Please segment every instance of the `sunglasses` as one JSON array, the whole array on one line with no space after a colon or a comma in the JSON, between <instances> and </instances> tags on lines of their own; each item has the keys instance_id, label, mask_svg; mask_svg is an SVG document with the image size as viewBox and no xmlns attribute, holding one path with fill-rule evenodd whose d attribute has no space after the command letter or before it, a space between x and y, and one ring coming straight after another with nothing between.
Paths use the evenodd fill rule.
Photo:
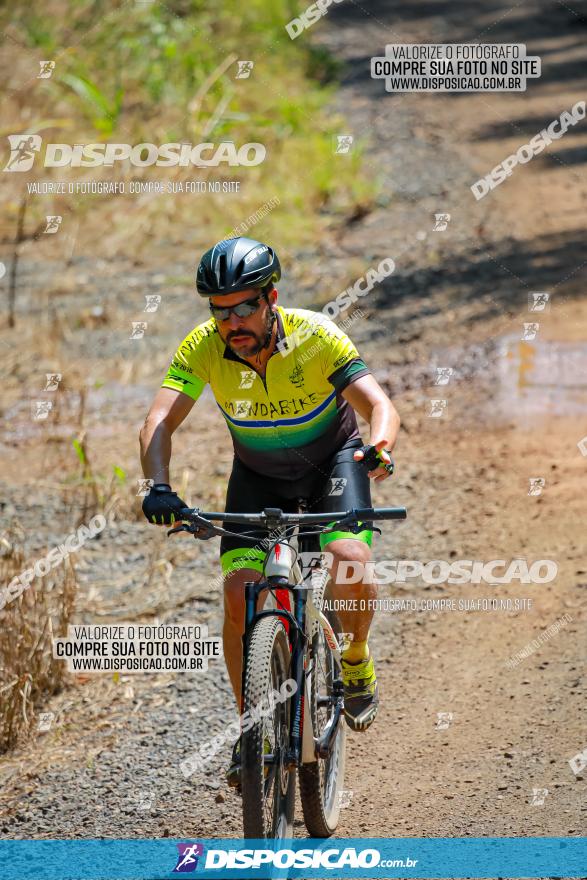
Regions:
<instances>
[{"instance_id":1,"label":"sunglasses","mask_svg":"<svg viewBox=\"0 0 587 880\"><path fill-rule=\"evenodd\" d=\"M223 307L215 306L210 302L210 311L215 318L220 321L225 321L229 319L231 313L234 312L239 318L247 318L254 314L259 308L261 298L265 296L263 293L254 298L246 300L232 307Z\"/></svg>"}]
</instances>

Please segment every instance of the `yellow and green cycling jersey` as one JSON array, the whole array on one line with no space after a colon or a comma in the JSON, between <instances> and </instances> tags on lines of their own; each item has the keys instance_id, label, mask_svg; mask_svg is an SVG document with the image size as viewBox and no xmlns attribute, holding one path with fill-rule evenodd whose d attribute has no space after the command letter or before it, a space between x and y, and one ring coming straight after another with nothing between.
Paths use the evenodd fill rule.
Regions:
<instances>
[{"instance_id":1,"label":"yellow and green cycling jersey","mask_svg":"<svg viewBox=\"0 0 587 880\"><path fill-rule=\"evenodd\" d=\"M181 391L196 401L208 383L230 430L236 456L249 468L266 476L289 480L297 479L322 463L348 440L360 436L354 412L342 395L342 391L353 381L369 372L350 339L332 322L320 314L308 310L277 308L277 344L267 363L265 379L221 341L214 317L199 325L183 340L176 352L163 383L163 387Z\"/></svg>"}]
</instances>

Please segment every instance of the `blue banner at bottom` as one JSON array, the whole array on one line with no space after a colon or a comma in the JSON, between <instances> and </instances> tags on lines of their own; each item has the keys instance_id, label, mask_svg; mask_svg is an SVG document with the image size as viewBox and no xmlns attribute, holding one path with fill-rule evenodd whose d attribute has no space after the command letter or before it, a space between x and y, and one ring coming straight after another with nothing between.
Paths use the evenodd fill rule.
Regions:
<instances>
[{"instance_id":1,"label":"blue banner at bottom","mask_svg":"<svg viewBox=\"0 0 587 880\"><path fill-rule=\"evenodd\" d=\"M202 880L234 878L249 880L256 878L373 878L559 878L585 878L587 874L587 837L562 838L530 837L525 838L331 838L326 840L306 839L261 841L228 839L160 840L34 840L0 841L0 880L161 880L180 876Z\"/></svg>"}]
</instances>

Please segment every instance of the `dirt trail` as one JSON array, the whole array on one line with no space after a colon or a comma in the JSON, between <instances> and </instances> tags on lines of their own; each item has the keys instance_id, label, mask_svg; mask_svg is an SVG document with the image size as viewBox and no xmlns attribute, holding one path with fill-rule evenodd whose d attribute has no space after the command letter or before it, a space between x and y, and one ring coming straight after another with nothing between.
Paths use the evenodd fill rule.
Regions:
<instances>
[{"instance_id":1,"label":"dirt trail","mask_svg":"<svg viewBox=\"0 0 587 880\"><path fill-rule=\"evenodd\" d=\"M585 587L587 570L578 531L586 512L582 483L587 465L576 444L587 433L585 340L587 309L578 299L586 282L583 251L586 131L579 124L554 151L517 168L511 179L477 203L468 186L580 98L579 61L584 27L563 4L547 2L514 7L495 2L465 13L461 4L412 2L391 5L378 0L367 7L345 3L331 10L319 37L346 65L338 102L356 136L369 135L371 164L381 176L378 209L325 243L327 266L335 273L353 255L371 263L391 254L397 272L365 302L366 317L350 331L363 355L396 398L405 427L397 452L398 478L374 492L375 504L402 503L409 507L409 522L386 529L377 546L377 558L431 560L554 559L559 576L549 584L390 587L381 594L410 598L532 598L529 611L379 613L371 639L383 693L380 716L366 736L349 736L349 805L342 814L340 836L584 835L583 777L572 774L567 760L584 748ZM196 741L219 732L232 706L225 674L216 681L178 677L133 677L131 682L79 682L50 704L68 722L25 746L0 765L4 783L2 833L10 837L239 835L238 799L217 780L229 754L228 745L203 778L183 780L176 768ZM527 42L529 54L543 55L543 77L523 95L388 95L369 75L368 59L388 42L468 41L485 36L492 41ZM148 566L152 536L146 525L126 523L85 556L80 619L117 608L120 620L149 612L149 582L136 574ZM218 632L220 591L206 589L215 572L215 547L169 546L160 540L153 556L173 563L161 619L205 621ZM196 471L202 441L217 447L220 421L210 400L199 402L197 429L183 427L176 442L177 468L195 468L199 490L220 501L228 467L228 450L206 476ZM526 369L519 343L530 291L553 293ZM512 670L505 663L566 612L572 621ZM134 430L117 438L115 414L107 430L123 464L136 456ZM10 449L14 470L36 475L29 447ZM143 386L126 404L128 421L139 423L149 389ZM432 384L436 366L451 366L455 372L446 388ZM443 418L428 418L431 397L449 400ZM435 212L452 215L446 232L432 232ZM572 383L560 365L577 345ZM545 479L542 495L528 496L529 479ZM532 789L548 789L544 805L532 804ZM446 729L437 729L438 713L453 713ZM304 834L298 811L297 834Z\"/></svg>"},{"instance_id":2,"label":"dirt trail","mask_svg":"<svg viewBox=\"0 0 587 880\"><path fill-rule=\"evenodd\" d=\"M401 237L417 244L419 229L429 230L423 242L428 258L413 265L410 253L377 305L386 311L387 349L406 331L407 341L429 365L453 366L458 382L442 390L428 382L427 397L448 397L447 420L425 418L425 395L405 394L399 408L408 415L409 433L397 448L400 467L392 498L409 506L409 522L383 542L399 559L555 559L560 571L551 585L448 585L410 591L386 586L382 594L427 598L531 598L530 611L379 614L375 628L384 706L376 725L365 738L350 738L353 796L340 831L344 834L449 836L585 834L585 808L581 785L566 761L581 748L584 727L585 599L578 523L586 508L581 486L585 464L576 446L586 427L587 358L583 342L574 398L545 340L567 343L586 338L587 309L571 297L583 294L586 273L581 231L585 223L585 132L578 129L552 153L520 168L501 187L476 203L468 187L580 98L578 63L585 53L566 11L556 4L531 4L520 9L494 3L465 18L457 5L438 4L436 18L429 19L429 4L405 4L392 12L383 1L369 6L369 25L355 7L338 8L323 41L346 58L349 70L340 103L359 129L377 135L373 152L386 172L384 184L410 204L401 215ZM467 41L484 35L490 40L527 42L529 54L543 55L543 76L524 96L468 95L385 95L358 64L388 42ZM552 310L541 318L540 337L531 356L550 364L550 371L526 374L518 356L522 322L535 319L527 312L527 294L533 290L551 291ZM505 662L566 612L573 619L561 633L510 670ZM398 238L393 201L384 215L368 224L370 248ZM411 297L420 315L427 298L431 305L421 336L397 321L411 316ZM448 231L431 235L425 213L451 213ZM543 497L527 496L530 477L546 478ZM490 361L475 365L475 344L483 341ZM533 804L533 789L549 789L544 805ZM416 144L411 157L398 148L410 134ZM453 713L446 729L435 729L439 712ZM464 382L462 366L473 351L472 376ZM439 165L446 176L441 185L428 179ZM388 376L391 389L398 383L391 363ZM499 342L512 337L507 356Z\"/></svg>"}]
</instances>

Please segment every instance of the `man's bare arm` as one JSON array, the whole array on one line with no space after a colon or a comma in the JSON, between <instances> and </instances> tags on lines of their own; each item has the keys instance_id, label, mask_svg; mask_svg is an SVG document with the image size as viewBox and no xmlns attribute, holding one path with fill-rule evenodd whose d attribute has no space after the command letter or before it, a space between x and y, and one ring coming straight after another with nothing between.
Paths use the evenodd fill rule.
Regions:
<instances>
[{"instance_id":1,"label":"man's bare arm","mask_svg":"<svg viewBox=\"0 0 587 880\"><path fill-rule=\"evenodd\" d=\"M366 375L358 379L343 390L342 395L348 402L370 425L370 444L376 447L377 451L386 450L393 450L398 436L400 424L400 417L391 400L372 375ZM370 473L379 481L389 476L384 469L380 468ZM358 451L354 456L357 461L363 456Z\"/></svg>"},{"instance_id":2,"label":"man's bare arm","mask_svg":"<svg viewBox=\"0 0 587 880\"><path fill-rule=\"evenodd\" d=\"M155 483L170 483L169 474L169 467L172 446L171 439L173 433L186 417L196 402L186 394L171 389L161 388L157 394L140 432L141 462L144 475L147 479L153 479Z\"/></svg>"}]
</instances>

